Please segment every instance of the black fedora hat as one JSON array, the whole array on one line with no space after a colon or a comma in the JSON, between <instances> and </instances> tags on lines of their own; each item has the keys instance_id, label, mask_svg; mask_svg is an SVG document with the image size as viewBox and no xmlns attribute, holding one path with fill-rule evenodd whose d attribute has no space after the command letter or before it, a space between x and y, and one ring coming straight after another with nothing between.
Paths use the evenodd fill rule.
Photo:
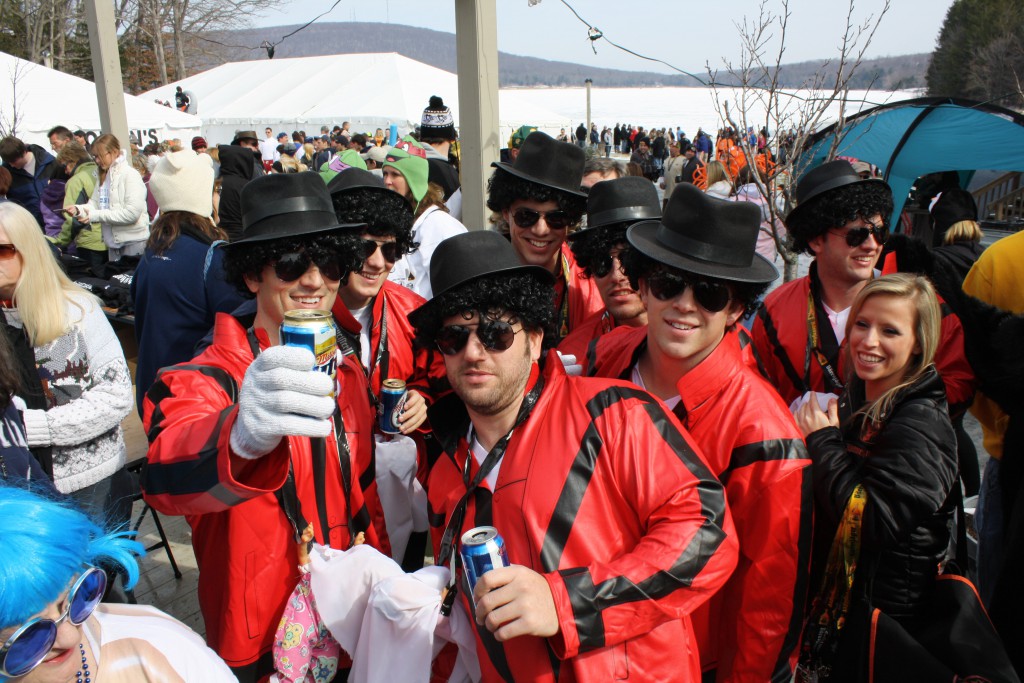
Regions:
<instances>
[{"instance_id":1,"label":"black fedora hat","mask_svg":"<svg viewBox=\"0 0 1024 683\"><path fill-rule=\"evenodd\" d=\"M291 174L272 174L256 178L244 186L240 194L242 217L242 237L224 246L229 247L237 245L314 234L336 230L366 227L365 224L339 224L326 185L317 173L295 173Z\"/></svg>"},{"instance_id":2,"label":"black fedora hat","mask_svg":"<svg viewBox=\"0 0 1024 683\"><path fill-rule=\"evenodd\" d=\"M531 275L544 284L553 285L554 279L552 272L539 266L523 265L509 241L497 232L486 230L475 230L450 237L440 242L431 256L430 281L433 292L432 298L410 313L409 321L418 326L418 320L446 293L466 284L487 276L520 274Z\"/></svg>"},{"instance_id":3,"label":"black fedora hat","mask_svg":"<svg viewBox=\"0 0 1024 683\"><path fill-rule=\"evenodd\" d=\"M661 203L653 183L643 177L626 176L619 178L598 182L591 187L587 202L587 228L571 234L566 238L570 241L596 228L621 223L633 223L645 220L658 220L662 216Z\"/></svg>"},{"instance_id":4,"label":"black fedora hat","mask_svg":"<svg viewBox=\"0 0 1024 683\"><path fill-rule=\"evenodd\" d=\"M872 184L888 190L891 195L891 190L886 182L880 179L864 179L860 177L850 162L840 159L817 166L806 173L797 184L795 192L796 205L790 212L786 219L787 223L816 198L836 189L850 185L864 183Z\"/></svg>"},{"instance_id":5,"label":"black fedora hat","mask_svg":"<svg viewBox=\"0 0 1024 683\"><path fill-rule=\"evenodd\" d=\"M586 196L581 187L585 157L585 153L582 148L572 144L555 140L543 132L535 131L527 136L520 148L518 156L514 163L492 162L492 166L526 180L577 196Z\"/></svg>"},{"instance_id":6,"label":"black fedora hat","mask_svg":"<svg viewBox=\"0 0 1024 683\"><path fill-rule=\"evenodd\" d=\"M676 185L661 221L646 221L635 224L628 229L627 238L630 244L648 257L671 267L705 276L746 283L768 283L778 278L778 270L755 250L761 221L761 208L751 202L723 200L709 196L690 183Z\"/></svg>"},{"instance_id":7,"label":"black fedora hat","mask_svg":"<svg viewBox=\"0 0 1024 683\"><path fill-rule=\"evenodd\" d=\"M355 189L371 189L392 192L385 184L382 178L366 170L352 167L335 175L327 184L327 190L332 197Z\"/></svg>"},{"instance_id":8,"label":"black fedora hat","mask_svg":"<svg viewBox=\"0 0 1024 683\"><path fill-rule=\"evenodd\" d=\"M250 139L258 143L259 140L254 130L244 130L240 131L236 131L236 132L231 144L236 146L242 139Z\"/></svg>"}]
</instances>

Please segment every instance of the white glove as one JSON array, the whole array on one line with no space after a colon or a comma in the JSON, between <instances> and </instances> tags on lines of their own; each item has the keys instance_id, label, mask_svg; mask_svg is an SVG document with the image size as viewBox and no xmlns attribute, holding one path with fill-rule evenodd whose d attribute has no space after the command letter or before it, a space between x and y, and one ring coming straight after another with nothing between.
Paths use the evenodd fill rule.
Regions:
<instances>
[{"instance_id":1,"label":"white glove","mask_svg":"<svg viewBox=\"0 0 1024 683\"><path fill-rule=\"evenodd\" d=\"M286 346L273 346L261 353L246 371L239 394L238 414L230 435L230 446L235 453L246 459L256 459L268 453L276 447L284 436L327 437L331 432L330 418L335 411L335 399L330 396L334 388L334 382L327 374L312 370L315 362L313 354L306 348Z\"/></svg>"},{"instance_id":2,"label":"white glove","mask_svg":"<svg viewBox=\"0 0 1024 683\"><path fill-rule=\"evenodd\" d=\"M583 372L583 366L577 363L576 355L568 354L563 354L556 351L567 375L574 376L582 376Z\"/></svg>"}]
</instances>

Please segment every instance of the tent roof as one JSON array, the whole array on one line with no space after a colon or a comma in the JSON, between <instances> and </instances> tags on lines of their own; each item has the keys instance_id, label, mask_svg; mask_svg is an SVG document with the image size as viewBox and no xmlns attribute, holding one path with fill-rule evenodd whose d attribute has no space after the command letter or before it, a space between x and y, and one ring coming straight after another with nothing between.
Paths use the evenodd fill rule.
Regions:
<instances>
[{"instance_id":1,"label":"tent roof","mask_svg":"<svg viewBox=\"0 0 1024 683\"><path fill-rule=\"evenodd\" d=\"M93 82L0 52L0 117L8 128L13 114L12 102L16 104L18 117L18 133L25 141L38 142L40 135L45 143L45 133L58 124L74 129L99 131L101 127L96 87ZM151 99L125 94L125 106L130 129L147 129L198 130L201 125L201 118L157 104Z\"/></svg>"},{"instance_id":2,"label":"tent roof","mask_svg":"<svg viewBox=\"0 0 1024 683\"><path fill-rule=\"evenodd\" d=\"M924 97L894 102L861 112L848 118L836 154L854 157L872 163L881 169L896 198L905 197L916 179L923 175L936 172L985 170L1024 171L1024 116L997 105L956 98ZM836 134L835 124L811 137L807 153L808 169L823 163ZM897 211L892 220L899 220Z\"/></svg>"},{"instance_id":3,"label":"tent roof","mask_svg":"<svg viewBox=\"0 0 1024 683\"><path fill-rule=\"evenodd\" d=\"M177 85L196 94L200 114L207 125L257 125L293 122L337 123L344 119L352 122L354 131L394 123L405 129L418 125L423 111L432 95L440 95L451 109L458 124L458 87L456 75L394 53L366 53L234 62L225 64L149 92L144 96L171 99ZM501 122L514 121L516 127L523 124L564 126L569 119L534 106L511 106L507 112L502 98Z\"/></svg>"}]
</instances>

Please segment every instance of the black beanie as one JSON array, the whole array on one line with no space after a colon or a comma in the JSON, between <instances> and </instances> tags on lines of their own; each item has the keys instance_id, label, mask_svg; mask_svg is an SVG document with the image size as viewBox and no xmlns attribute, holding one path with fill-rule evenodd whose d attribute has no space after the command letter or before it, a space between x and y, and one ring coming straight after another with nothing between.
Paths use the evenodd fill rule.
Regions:
<instances>
[{"instance_id":1,"label":"black beanie","mask_svg":"<svg viewBox=\"0 0 1024 683\"><path fill-rule=\"evenodd\" d=\"M453 140L457 139L454 121L450 108L446 107L441 97L432 96L429 101L429 105L423 112L421 120L420 133L420 139L434 139Z\"/></svg>"},{"instance_id":2,"label":"black beanie","mask_svg":"<svg viewBox=\"0 0 1024 683\"><path fill-rule=\"evenodd\" d=\"M966 220L977 221L977 206L971 193L959 188L951 188L943 191L939 198L931 209L931 213L934 224L934 234L941 242L941 237L953 224Z\"/></svg>"}]
</instances>

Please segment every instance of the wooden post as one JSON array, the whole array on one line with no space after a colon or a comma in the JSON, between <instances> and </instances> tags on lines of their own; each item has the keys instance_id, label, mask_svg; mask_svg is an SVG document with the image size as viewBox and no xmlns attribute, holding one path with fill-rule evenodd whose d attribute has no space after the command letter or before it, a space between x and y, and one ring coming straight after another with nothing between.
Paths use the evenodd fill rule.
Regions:
<instances>
[{"instance_id":1,"label":"wooden post","mask_svg":"<svg viewBox=\"0 0 1024 683\"><path fill-rule=\"evenodd\" d=\"M91 54L101 125L104 133L111 133L117 137L123 150L130 154L129 128L126 114L123 85L115 27L113 4L103 0L86 0L85 6L90 42Z\"/></svg>"}]
</instances>

